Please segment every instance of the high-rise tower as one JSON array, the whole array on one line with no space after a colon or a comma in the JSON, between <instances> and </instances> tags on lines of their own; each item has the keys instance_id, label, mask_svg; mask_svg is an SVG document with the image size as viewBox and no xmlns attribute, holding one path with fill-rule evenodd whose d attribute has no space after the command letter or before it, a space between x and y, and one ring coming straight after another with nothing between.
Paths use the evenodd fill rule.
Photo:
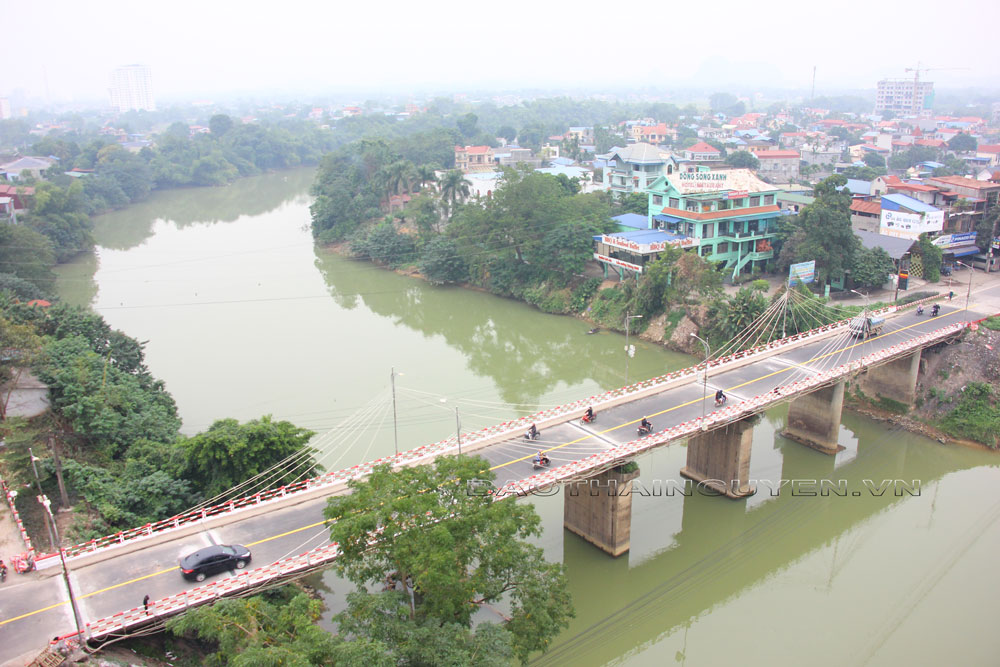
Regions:
<instances>
[{"instance_id":1,"label":"high-rise tower","mask_svg":"<svg viewBox=\"0 0 1000 667\"><path fill-rule=\"evenodd\" d=\"M149 68L144 65L135 64L116 68L111 75L111 106L120 113L135 110L155 111L155 105L151 84L151 76Z\"/></svg>"}]
</instances>

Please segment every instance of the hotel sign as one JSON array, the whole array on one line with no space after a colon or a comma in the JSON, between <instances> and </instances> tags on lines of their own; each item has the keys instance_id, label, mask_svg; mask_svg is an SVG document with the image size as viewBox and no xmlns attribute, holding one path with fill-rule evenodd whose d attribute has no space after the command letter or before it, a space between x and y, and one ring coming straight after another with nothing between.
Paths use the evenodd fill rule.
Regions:
<instances>
[{"instance_id":1,"label":"hotel sign","mask_svg":"<svg viewBox=\"0 0 1000 667\"><path fill-rule=\"evenodd\" d=\"M608 245L630 251L639 254L647 254L665 251L668 246L689 247L695 245L695 239L689 237L676 241L650 242L652 243L641 244L621 237L606 235L602 235L602 242Z\"/></svg>"},{"instance_id":2,"label":"hotel sign","mask_svg":"<svg viewBox=\"0 0 1000 667\"><path fill-rule=\"evenodd\" d=\"M672 178L682 192L700 191L707 192L712 192L729 189L727 185L729 174L728 172L696 172L692 173L681 173L672 175Z\"/></svg>"}]
</instances>

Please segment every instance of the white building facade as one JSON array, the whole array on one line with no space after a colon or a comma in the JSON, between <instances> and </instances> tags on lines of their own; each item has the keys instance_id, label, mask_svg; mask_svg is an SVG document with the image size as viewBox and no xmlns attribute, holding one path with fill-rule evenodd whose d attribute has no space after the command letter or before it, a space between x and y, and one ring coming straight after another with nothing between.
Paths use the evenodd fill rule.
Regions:
<instances>
[{"instance_id":1,"label":"white building facade","mask_svg":"<svg viewBox=\"0 0 1000 667\"><path fill-rule=\"evenodd\" d=\"M111 75L111 105L117 112L122 113L134 110L156 111L155 103L152 91L150 70L147 66L135 64L121 67L114 70Z\"/></svg>"}]
</instances>

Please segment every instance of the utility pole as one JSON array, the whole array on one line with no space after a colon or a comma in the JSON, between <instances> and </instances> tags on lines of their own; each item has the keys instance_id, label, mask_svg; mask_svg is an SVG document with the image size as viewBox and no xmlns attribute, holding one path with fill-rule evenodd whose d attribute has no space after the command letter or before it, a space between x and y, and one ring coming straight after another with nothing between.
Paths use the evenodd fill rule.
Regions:
<instances>
[{"instance_id":1,"label":"utility pole","mask_svg":"<svg viewBox=\"0 0 1000 667\"><path fill-rule=\"evenodd\" d=\"M73 591L64 553L61 544L57 544L56 548L60 556L64 580L66 585L76 625L78 636L82 646L85 639L80 614ZM58 529L53 515L51 509L49 500L46 496L42 495L39 500L45 508L48 517L51 523L57 542L59 541Z\"/></svg>"},{"instance_id":2,"label":"utility pole","mask_svg":"<svg viewBox=\"0 0 1000 667\"><path fill-rule=\"evenodd\" d=\"M625 327L626 325L626 344L625 349L626 353L625 370L625 386L628 386L628 379L629 359L631 355L631 349L629 343L629 335L630 321L633 319L638 319L643 317L640 315L629 316L626 310Z\"/></svg>"},{"instance_id":3,"label":"utility pole","mask_svg":"<svg viewBox=\"0 0 1000 667\"><path fill-rule=\"evenodd\" d=\"M39 502L44 494L40 485L40 479L37 470L36 462L38 459L34 456L32 448L29 447L29 454L37 486ZM46 526L49 535L51 548L56 550L58 546L50 524L46 521Z\"/></svg>"},{"instance_id":4,"label":"utility pole","mask_svg":"<svg viewBox=\"0 0 1000 667\"><path fill-rule=\"evenodd\" d=\"M54 436L50 433L48 437L48 443L53 455L53 459L55 466L56 477L59 490L62 507L66 508L70 507L70 503L63 479L61 461L59 450L59 446Z\"/></svg>"},{"instance_id":5,"label":"utility pole","mask_svg":"<svg viewBox=\"0 0 1000 667\"><path fill-rule=\"evenodd\" d=\"M456 405L455 409L456 427L456 434L458 446L458 454L461 455L461 426L458 407Z\"/></svg>"},{"instance_id":6,"label":"utility pole","mask_svg":"<svg viewBox=\"0 0 1000 667\"><path fill-rule=\"evenodd\" d=\"M701 430L707 430L707 426L705 422L706 413L707 387L708 362L710 358L711 354L709 345L705 340L693 333L690 333L691 337L698 339L704 347L706 352L706 356L704 364L703 387L703 398L702 405L703 409L701 421Z\"/></svg>"}]
</instances>

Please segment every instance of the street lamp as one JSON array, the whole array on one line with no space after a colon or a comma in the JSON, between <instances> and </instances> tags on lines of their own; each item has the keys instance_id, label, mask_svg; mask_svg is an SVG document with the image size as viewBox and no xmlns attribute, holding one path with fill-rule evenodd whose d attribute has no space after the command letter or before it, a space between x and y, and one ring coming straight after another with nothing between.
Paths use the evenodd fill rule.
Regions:
<instances>
[{"instance_id":1,"label":"street lamp","mask_svg":"<svg viewBox=\"0 0 1000 667\"><path fill-rule=\"evenodd\" d=\"M705 422L707 395L707 383L708 363L710 356L710 348L708 344L705 340L693 333L689 334L700 341L704 347L706 352L705 365L703 379L703 403L702 401L703 411L701 425L701 430L707 430L707 426Z\"/></svg>"},{"instance_id":2,"label":"street lamp","mask_svg":"<svg viewBox=\"0 0 1000 667\"><path fill-rule=\"evenodd\" d=\"M626 353L625 372L625 386L628 386L628 374L629 358L631 354L629 343L629 335L630 321L633 319L641 319L642 315L635 315L629 316L626 310L625 326L626 330L626 344L625 349Z\"/></svg>"},{"instance_id":3,"label":"street lamp","mask_svg":"<svg viewBox=\"0 0 1000 667\"><path fill-rule=\"evenodd\" d=\"M865 300L865 311L867 312L869 305L869 296L852 289L853 290L848 290L851 292L858 295L863 297Z\"/></svg>"},{"instance_id":4,"label":"street lamp","mask_svg":"<svg viewBox=\"0 0 1000 667\"><path fill-rule=\"evenodd\" d=\"M73 612L77 630L81 645L85 639L80 616L75 597L73 591L64 553L61 544L56 543L56 548L60 556L64 578ZM40 495L39 500L42 504L51 523L51 528L54 533L56 541L59 542L58 529L51 510L50 501L45 495Z\"/></svg>"},{"instance_id":5,"label":"street lamp","mask_svg":"<svg viewBox=\"0 0 1000 667\"><path fill-rule=\"evenodd\" d=\"M969 281L969 285L968 287L965 308L966 312L968 310L969 302L971 294L971 290L972 282L974 271L973 267L957 260L956 259L956 264L966 267L970 270Z\"/></svg>"}]
</instances>

